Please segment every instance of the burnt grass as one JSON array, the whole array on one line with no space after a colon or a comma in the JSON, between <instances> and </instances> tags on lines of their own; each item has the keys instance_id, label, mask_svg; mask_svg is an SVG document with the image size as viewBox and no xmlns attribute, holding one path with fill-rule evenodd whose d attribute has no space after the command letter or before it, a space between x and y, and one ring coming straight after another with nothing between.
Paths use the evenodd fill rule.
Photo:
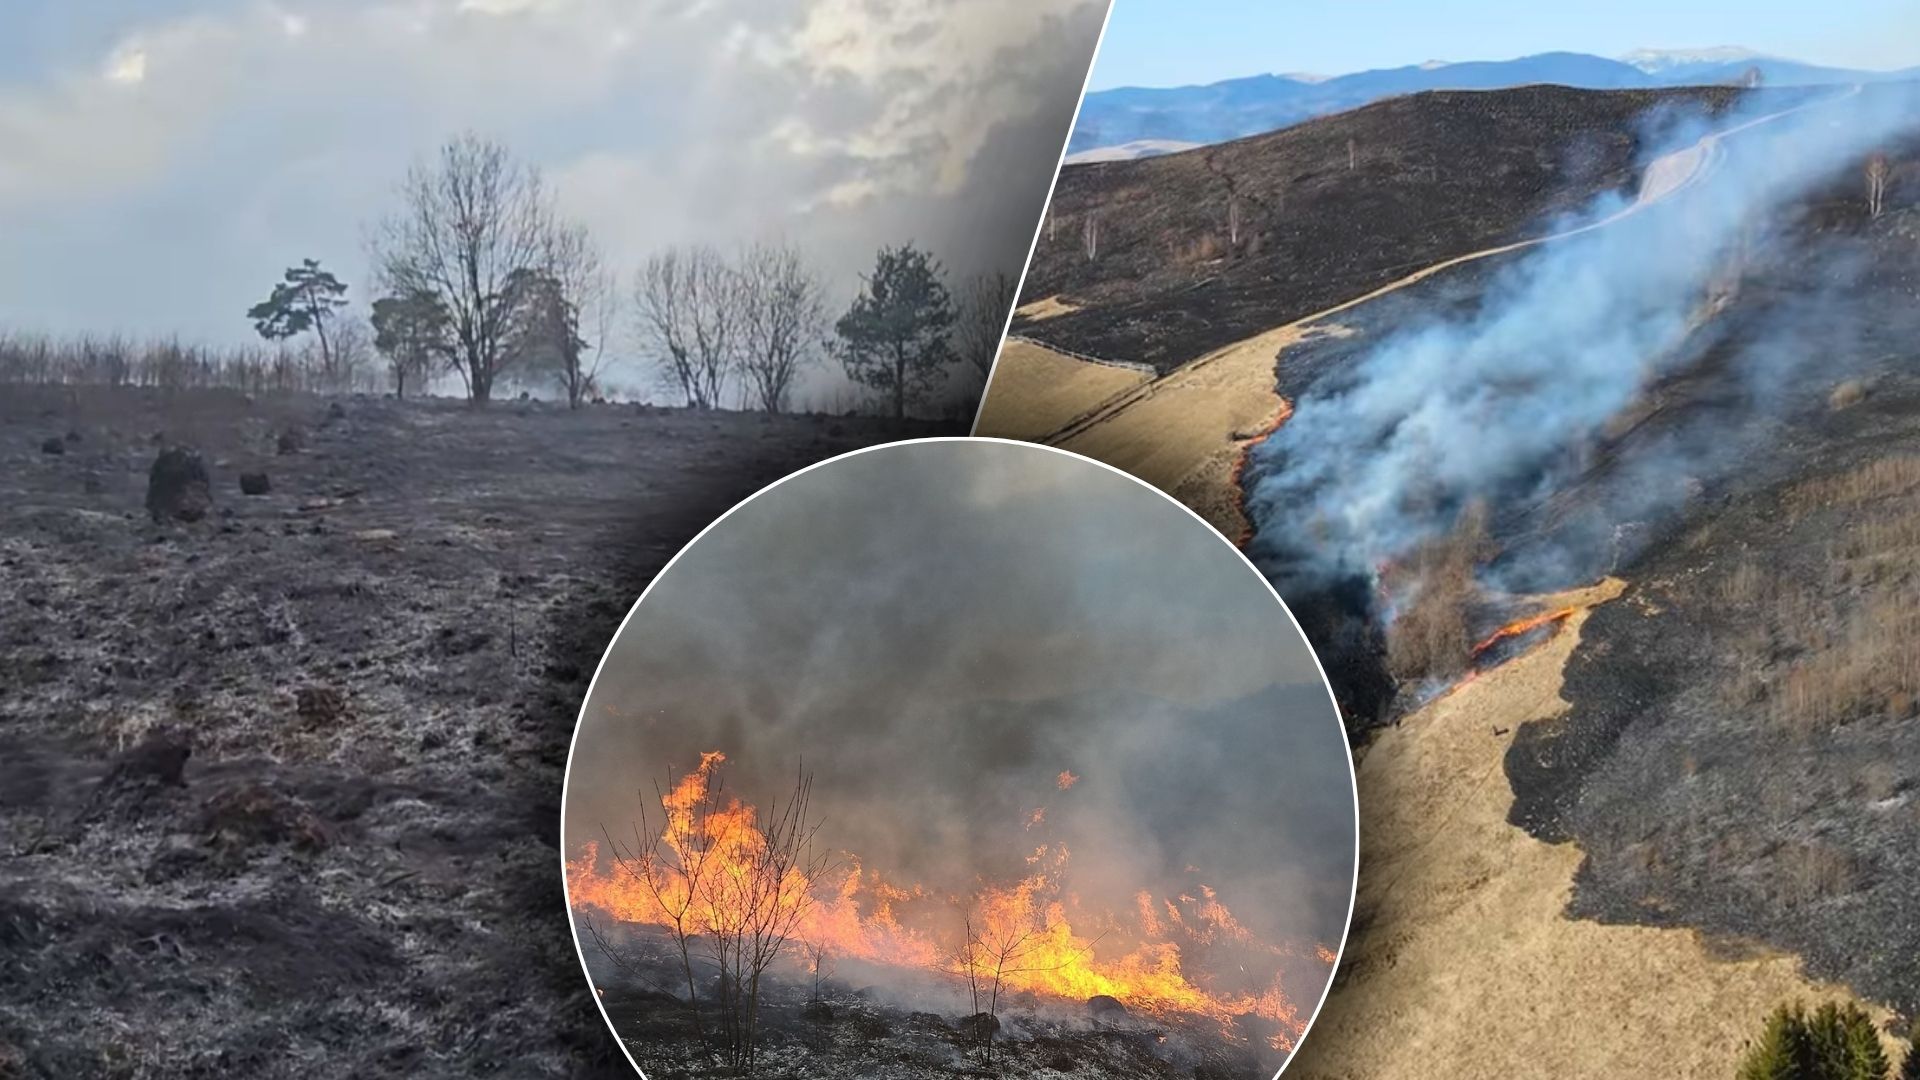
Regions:
<instances>
[{"instance_id":1,"label":"burnt grass","mask_svg":"<svg viewBox=\"0 0 1920 1080\"><path fill-rule=\"evenodd\" d=\"M557 850L561 775L578 707L601 651L643 586L686 541L740 498L796 468L863 445L949 431L863 419L706 414L618 405L585 409L503 402L479 413L449 401L243 397L230 393L0 386L0 768L0 1076L631 1076L594 1007L568 934ZM151 522L143 504L149 467L161 445L195 446L211 474L212 511L195 524ZM269 473L268 495L242 495L240 473Z\"/></svg>"},{"instance_id":2,"label":"burnt grass","mask_svg":"<svg viewBox=\"0 0 1920 1080\"><path fill-rule=\"evenodd\" d=\"M1755 92L1786 105L1801 91L1715 88L1602 91L1531 85L1497 92L1422 92L1244 139L1157 158L1069 166L1062 170L1021 297L1023 304L1059 294L1080 310L1036 321L1016 320L1014 331L1082 354L1152 365L1163 372L1211 351L1350 299L1446 258L1551 231L1550 224L1606 190L1632 194L1638 155L1679 117L1718 115ZM1086 258L1083 228L1089 216L1098 221L1097 258ZM1229 197L1239 206L1238 242L1229 235Z\"/></svg>"},{"instance_id":3,"label":"burnt grass","mask_svg":"<svg viewBox=\"0 0 1920 1080\"><path fill-rule=\"evenodd\" d=\"M1285 1058L1269 1048L1250 1049L1258 1032L1238 1025L1234 1036L1224 1036L1219 1024L1201 1018L1159 1017L1134 1013L1119 1005L1047 1000L1028 993L1006 995L994 1015L966 1013L967 1000L961 988L903 994L844 979L829 979L816 997L805 981L768 978L759 1012L760 1033L754 1075L799 1080L863 1080L880 1075L895 1080L940 1080L957 1077L1051 1080L1074 1077L1103 1080L1270 1080ZM600 979L603 1007L640 1068L650 1077L724 1077L741 1075L704 1051L697 1030L715 1031L716 1017L711 1008L691 1009L683 995L665 990L677 977L664 971L658 979L608 975ZM992 1028L991 1057L983 1056L982 1035Z\"/></svg>"}]
</instances>

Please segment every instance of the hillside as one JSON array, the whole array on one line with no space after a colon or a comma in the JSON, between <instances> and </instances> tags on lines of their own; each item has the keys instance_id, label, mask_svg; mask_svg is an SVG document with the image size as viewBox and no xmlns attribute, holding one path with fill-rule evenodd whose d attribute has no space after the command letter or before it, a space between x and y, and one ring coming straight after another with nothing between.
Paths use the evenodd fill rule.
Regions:
<instances>
[{"instance_id":1,"label":"hillside","mask_svg":"<svg viewBox=\"0 0 1920 1080\"><path fill-rule=\"evenodd\" d=\"M1636 160L1670 111L1724 112L1743 94L1730 88L1602 92L1540 86L1481 93L1435 92L1400 98L1236 142L1148 159L1063 168L1021 297L1023 304L1058 296L1077 309L1036 323L1017 319L1013 330L1075 352L1168 369L1211 350L1347 299L1442 258L1540 233L1554 216L1581 207L1598 192L1631 190ZM1089 220L1097 231L1093 258L1084 243ZM1763 91L1785 103L1801 92Z\"/></svg>"},{"instance_id":2,"label":"hillside","mask_svg":"<svg viewBox=\"0 0 1920 1080\"><path fill-rule=\"evenodd\" d=\"M1138 262L1139 281L1057 261L1024 298L1029 337L1120 360L1152 355L1165 376L1106 396L1038 437L1136 471L1243 540L1315 642L1356 738L1367 850L1349 959L1295 1070L1312 1077L1463 1078L1546 1070L1562 1076L1729 1076L1765 1010L1782 999L1860 998L1894 1029L1920 1008L1920 936L1910 887L1920 838L1913 725L1920 718L1914 498L1920 474L1920 114L1909 86L1845 93L1764 92L1714 141L1675 145L1649 175L1603 171L1584 190L1653 193L1576 237L1508 250L1489 241L1535 235L1576 174L1539 174L1523 185L1502 162L1561 159L1560 126L1497 124L1511 95L1611 99L1567 90L1421 96L1330 119L1343 122L1399 104L1410 123L1374 130L1381 159L1424 141L1412 102L1475 101L1486 138L1448 188L1359 168L1381 208L1412 198L1408 214L1367 213L1321 235L1298 261L1338 267L1357 253L1393 290L1311 300L1311 275L1256 275L1216 263L1237 305ZM1283 133L1164 159L1068 171L1060 190L1085 195L1100 172L1169 175L1250 144L1284 145ZM1123 221L1176 222L1198 185L1160 197L1107 180L1135 200ZM1650 1036L1625 1049L1563 1038L1596 1015ZM1488 1015L1506 1016L1502 1038L1461 1045L1456 1032ZM1393 243L1425 251L1424 262L1385 267ZM1884 163L1882 206L1868 199L1873 162ZM1134 340L1099 322L1135 313ZM992 387L983 420L1018 417L995 399Z\"/></svg>"}]
</instances>

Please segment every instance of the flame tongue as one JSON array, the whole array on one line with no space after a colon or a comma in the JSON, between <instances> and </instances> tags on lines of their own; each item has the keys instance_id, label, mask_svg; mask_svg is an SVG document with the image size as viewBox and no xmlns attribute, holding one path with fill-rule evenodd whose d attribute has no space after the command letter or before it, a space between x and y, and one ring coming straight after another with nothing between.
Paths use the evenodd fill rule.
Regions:
<instances>
[{"instance_id":1,"label":"flame tongue","mask_svg":"<svg viewBox=\"0 0 1920 1080\"><path fill-rule=\"evenodd\" d=\"M1474 646L1472 656L1477 659L1501 642L1524 635L1541 627L1561 623L1575 612L1575 607L1565 607L1541 612L1509 622L1494 631Z\"/></svg>"},{"instance_id":2,"label":"flame tongue","mask_svg":"<svg viewBox=\"0 0 1920 1080\"><path fill-rule=\"evenodd\" d=\"M1331 968L1334 955L1323 946L1293 948L1260 941L1238 922L1210 888L1156 903L1151 891L1140 891L1130 922L1108 912L1082 913L1078 897L1064 887L1070 856L1064 845L1043 845L1025 860L1032 871L1012 885L982 884L970 897L942 896L918 886L896 886L849 855L836 872L783 883L774 902L796 904L794 940L813 952L964 978L999 977L1004 992L1028 992L1079 1001L1106 994L1139 1011L1192 1013L1229 1025L1242 1014L1263 1017L1279 1031L1268 1039L1276 1049L1291 1049L1307 1022L1274 975L1266 986L1224 991L1187 969L1188 954L1224 943L1243 959L1239 967L1278 971L1283 960ZM566 865L570 903L577 909L596 909L620 921L656 926L724 927L741 915L731 908L753 894L750 889L692 888L675 867L698 865L703 880L720 881L741 877L764 842L754 808L733 798L719 799L716 773L725 756L712 753L659 800L666 813L662 857L651 864L656 883L649 887L619 859L603 868L600 845L590 842ZM1079 777L1063 771L1055 784L1063 792ZM1075 927L1074 920L1103 928L1091 938Z\"/></svg>"}]
</instances>

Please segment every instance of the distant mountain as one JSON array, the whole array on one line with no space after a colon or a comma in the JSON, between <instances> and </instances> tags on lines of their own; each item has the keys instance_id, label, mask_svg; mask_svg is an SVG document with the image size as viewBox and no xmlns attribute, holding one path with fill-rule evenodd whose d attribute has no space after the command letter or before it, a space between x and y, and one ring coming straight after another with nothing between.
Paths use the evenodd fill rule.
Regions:
<instances>
[{"instance_id":1,"label":"distant mountain","mask_svg":"<svg viewBox=\"0 0 1920 1080\"><path fill-rule=\"evenodd\" d=\"M1192 149L1201 144L1172 140L1140 140L1113 146L1101 147L1067 155L1064 164L1080 164L1103 161L1134 160Z\"/></svg>"},{"instance_id":2,"label":"distant mountain","mask_svg":"<svg viewBox=\"0 0 1920 1080\"><path fill-rule=\"evenodd\" d=\"M1438 89L1481 90L1543 83L1590 89L1616 89L1733 83L1757 68L1764 83L1772 85L1843 83L1917 77L1920 70L1884 73L1829 68L1759 54L1736 46L1692 50L1638 50L1617 60L1565 51L1503 61L1450 63L1440 61L1331 77L1312 75L1259 75L1203 85L1161 89L1127 87L1095 92L1086 96L1068 148L1075 161L1088 152L1145 142L1214 143L1285 127L1313 117L1351 109L1386 97Z\"/></svg>"}]
</instances>

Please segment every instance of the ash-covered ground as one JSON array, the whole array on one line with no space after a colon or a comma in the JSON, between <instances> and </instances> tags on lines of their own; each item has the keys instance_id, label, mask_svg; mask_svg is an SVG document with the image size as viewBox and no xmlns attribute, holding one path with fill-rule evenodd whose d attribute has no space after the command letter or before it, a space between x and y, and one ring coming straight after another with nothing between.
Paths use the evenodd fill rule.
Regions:
<instances>
[{"instance_id":1,"label":"ash-covered ground","mask_svg":"<svg viewBox=\"0 0 1920 1080\"><path fill-rule=\"evenodd\" d=\"M480 412L449 401L249 399L230 393L0 387L0 853L0 1076L630 1076L589 996L568 933L556 846L562 769L578 706L602 650L643 585L698 530L745 495L799 467L866 444L951 431L871 420L502 403ZM212 512L195 524L153 524L143 506L149 469L161 444L197 446L211 472ZM242 495L240 473L267 472L269 494Z\"/></svg>"},{"instance_id":2,"label":"ash-covered ground","mask_svg":"<svg viewBox=\"0 0 1920 1080\"><path fill-rule=\"evenodd\" d=\"M1274 1028L1251 1014L1224 1025L1204 1017L1140 1013L1109 997L1070 1001L1005 991L991 1011L974 1011L965 985L954 977L930 973L914 975L850 961L835 964L817 987L804 971L788 963L775 970L760 1007L755 1075L817 1080L887 1077L891 1080L937 1080L961 1076L998 1077L1007 1080L1271 1080L1287 1056L1266 1043ZM716 1019L711 1007L690 1008L671 942L644 927L603 926L603 942L586 945L586 958L602 1003L635 1060L650 1078L738 1076L704 1050L699 1031L712 1032ZM710 965L702 973L702 994L718 995Z\"/></svg>"}]
</instances>

